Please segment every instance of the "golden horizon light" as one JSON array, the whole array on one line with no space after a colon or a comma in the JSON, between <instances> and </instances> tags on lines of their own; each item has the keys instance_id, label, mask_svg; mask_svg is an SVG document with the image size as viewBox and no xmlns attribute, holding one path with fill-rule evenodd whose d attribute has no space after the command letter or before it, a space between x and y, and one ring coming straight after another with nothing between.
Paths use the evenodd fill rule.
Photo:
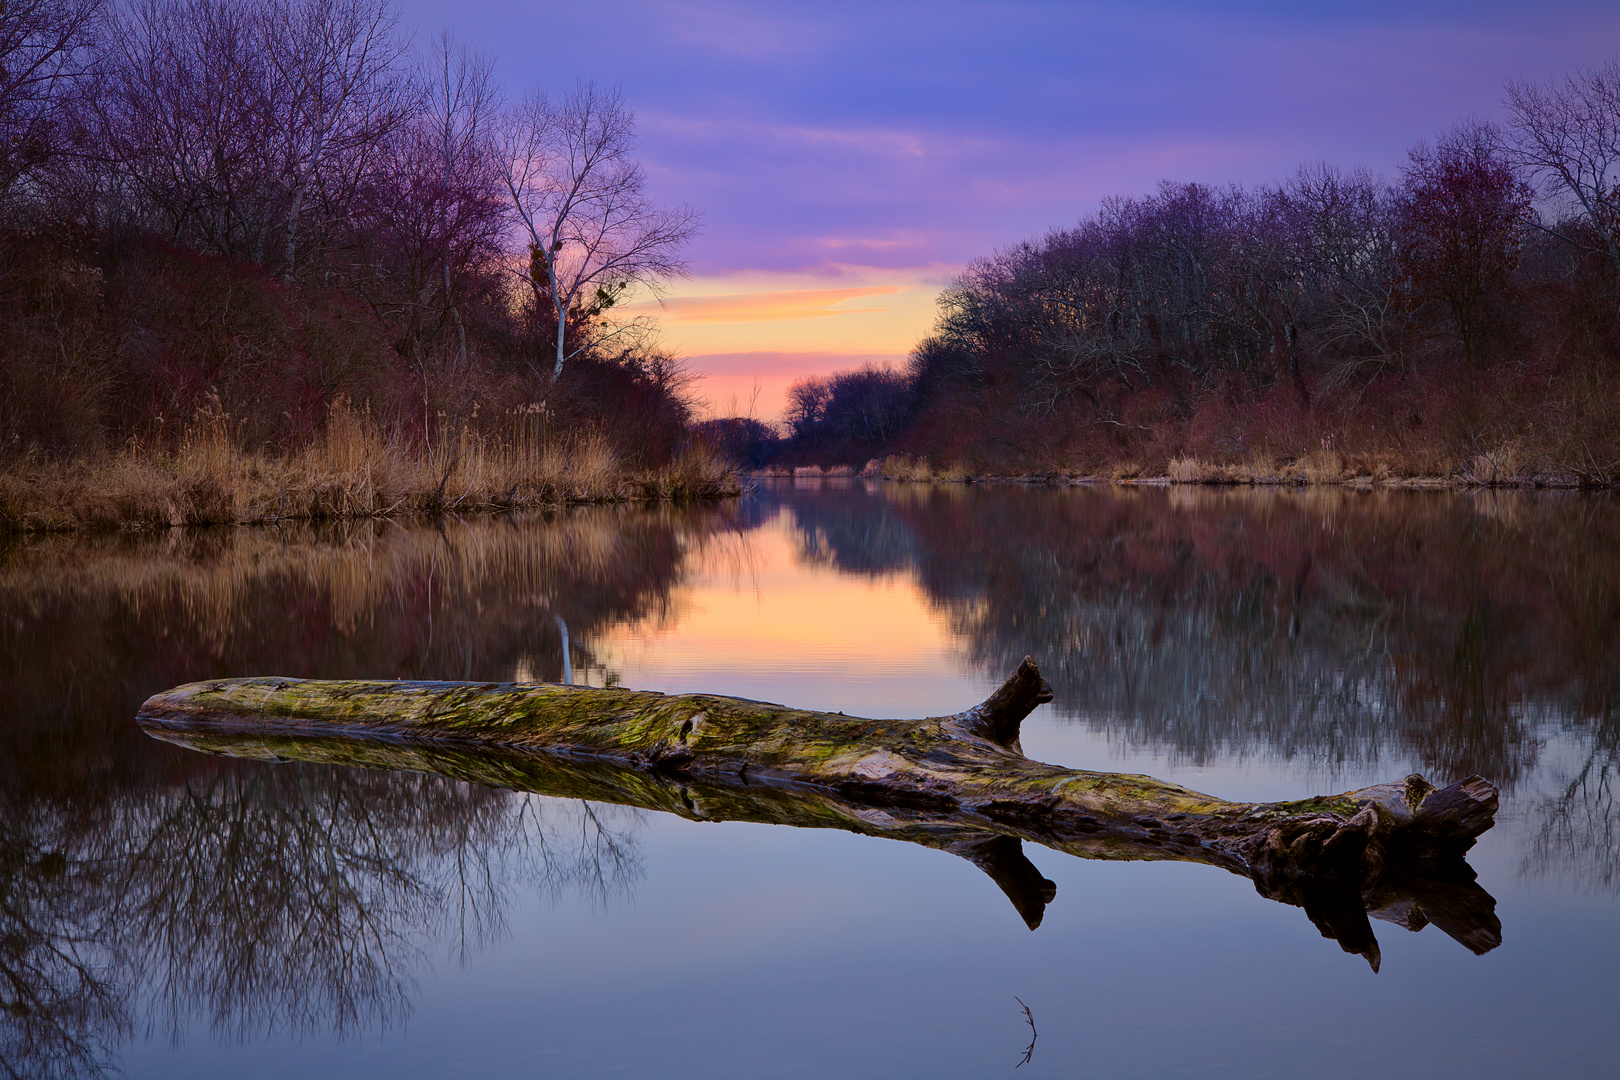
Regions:
<instances>
[{"instance_id":1,"label":"golden horizon light","mask_svg":"<svg viewBox=\"0 0 1620 1080\"><path fill-rule=\"evenodd\" d=\"M799 378L867 365L899 366L934 324L937 296L958 268L930 266L913 268L839 267L827 274L747 273L674 280L662 299L647 299L626 307L626 314L652 317L659 323L661 345L688 360L690 369L701 378L696 390L710 416L750 414L768 420L781 417L788 386Z\"/></svg>"}]
</instances>

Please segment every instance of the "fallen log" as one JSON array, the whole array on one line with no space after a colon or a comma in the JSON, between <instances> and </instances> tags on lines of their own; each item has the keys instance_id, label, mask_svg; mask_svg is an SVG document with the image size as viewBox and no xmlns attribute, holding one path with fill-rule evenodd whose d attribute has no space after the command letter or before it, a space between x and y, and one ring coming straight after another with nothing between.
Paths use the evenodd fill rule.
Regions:
<instances>
[{"instance_id":1,"label":"fallen log","mask_svg":"<svg viewBox=\"0 0 1620 1080\"><path fill-rule=\"evenodd\" d=\"M153 696L138 719L151 734L210 752L412 769L510 788L634 805L703 820L749 820L846 829L951 850L987 871L1034 929L1055 889L1022 853L1024 839L1085 858L1185 860L1213 864L1252 878L1262 895L1303 907L1323 933L1379 966L1368 912L1417 929L1431 921L1478 953L1500 942L1493 904L1461 857L1495 819L1497 790L1478 776L1437 790L1420 776L1343 794L1277 803L1235 803L1141 775L1073 770L1024 757L1018 739L1021 721L1052 693L1028 658L1007 682L981 705L950 716L911 720L866 719L729 697L541 684L320 681L274 678L220 680L190 684Z\"/></svg>"}]
</instances>

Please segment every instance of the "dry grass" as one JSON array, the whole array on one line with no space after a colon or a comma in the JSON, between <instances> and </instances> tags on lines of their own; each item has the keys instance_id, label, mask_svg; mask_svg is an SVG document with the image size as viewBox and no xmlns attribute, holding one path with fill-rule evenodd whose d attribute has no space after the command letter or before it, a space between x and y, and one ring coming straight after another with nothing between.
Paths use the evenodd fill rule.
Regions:
<instances>
[{"instance_id":1,"label":"dry grass","mask_svg":"<svg viewBox=\"0 0 1620 1080\"><path fill-rule=\"evenodd\" d=\"M875 475L894 480L926 482L934 479L934 474L927 458L915 458L899 455L891 455L880 461Z\"/></svg>"},{"instance_id":2,"label":"dry grass","mask_svg":"<svg viewBox=\"0 0 1620 1080\"><path fill-rule=\"evenodd\" d=\"M1493 450L1480 452L1471 458L1460 470L1460 480L1471 486L1492 487L1520 485L1534 478L1516 444L1509 442Z\"/></svg>"},{"instance_id":3,"label":"dry grass","mask_svg":"<svg viewBox=\"0 0 1620 1080\"><path fill-rule=\"evenodd\" d=\"M1116 482L1129 482L1140 478L1146 475L1148 471L1142 464L1132 461L1125 461L1112 463L1108 469L1108 478Z\"/></svg>"},{"instance_id":4,"label":"dry grass","mask_svg":"<svg viewBox=\"0 0 1620 1080\"><path fill-rule=\"evenodd\" d=\"M1294 471L1297 479L1310 484L1328 484L1342 482L1346 477L1345 461L1343 455L1328 445L1324 445L1301 456L1295 464Z\"/></svg>"},{"instance_id":5,"label":"dry grass","mask_svg":"<svg viewBox=\"0 0 1620 1080\"><path fill-rule=\"evenodd\" d=\"M959 465L933 466L927 458L891 455L885 458L869 460L860 472L861 476L902 481L925 482L959 482L973 479L973 475L965 468Z\"/></svg>"},{"instance_id":6,"label":"dry grass","mask_svg":"<svg viewBox=\"0 0 1620 1080\"><path fill-rule=\"evenodd\" d=\"M1219 483L1228 481L1227 466L1205 462L1190 456L1171 458L1167 468L1167 476L1171 482L1184 484L1205 483Z\"/></svg>"},{"instance_id":7,"label":"dry grass","mask_svg":"<svg viewBox=\"0 0 1620 1080\"><path fill-rule=\"evenodd\" d=\"M1495 452L1479 455L1458 470L1445 461L1416 461L1388 451L1344 455L1326 443L1290 461L1279 463L1269 454L1258 453L1236 462L1211 462L1189 454L1170 459L1165 476L1173 484L1232 485L1356 485L1393 484L1411 486L1524 486L1546 482L1544 477L1526 466L1511 445ZM1114 465L1111 478L1124 482L1142 478L1147 470L1130 462Z\"/></svg>"},{"instance_id":8,"label":"dry grass","mask_svg":"<svg viewBox=\"0 0 1620 1080\"><path fill-rule=\"evenodd\" d=\"M427 449L385 435L369 416L340 402L332 408L321 440L299 453L275 455L243 451L233 438L230 418L213 408L200 411L173 452L151 453L133 445L98 461L22 462L0 473L0 533L260 523L454 512L497 511L578 503L704 498L736 494L740 490L734 467L706 447L694 446L662 470L635 473L622 467L609 441L592 433L567 442L543 438L536 410L517 410L492 434L467 427L442 435Z\"/></svg>"}]
</instances>

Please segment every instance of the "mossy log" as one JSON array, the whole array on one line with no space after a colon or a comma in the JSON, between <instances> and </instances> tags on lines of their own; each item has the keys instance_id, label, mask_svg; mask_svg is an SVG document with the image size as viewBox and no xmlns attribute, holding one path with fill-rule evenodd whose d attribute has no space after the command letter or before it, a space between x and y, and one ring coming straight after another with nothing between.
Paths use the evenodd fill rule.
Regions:
<instances>
[{"instance_id":1,"label":"mossy log","mask_svg":"<svg viewBox=\"0 0 1620 1080\"><path fill-rule=\"evenodd\" d=\"M195 682L154 696L141 708L140 721L152 734L202 750L239 756L291 758L433 772L481 783L662 810L701 820L744 820L847 829L947 849L976 863L1004 890L1033 929L1055 890L1022 853L1023 839L1086 858L1186 860L1211 864L1251 877L1262 895L1302 906L1324 934L1379 965L1367 912L1416 929L1431 921L1478 953L1500 942L1493 901L1476 884L1461 856L1495 820L1496 788L1477 776L1438 790L1418 776L1349 793L1278 803L1231 802L1142 775L1084 771L1035 762L1021 754L1019 724L1051 691L1027 657L1012 678L981 705L950 716L913 720L866 719L729 697L541 684L321 681L263 678Z\"/></svg>"}]
</instances>

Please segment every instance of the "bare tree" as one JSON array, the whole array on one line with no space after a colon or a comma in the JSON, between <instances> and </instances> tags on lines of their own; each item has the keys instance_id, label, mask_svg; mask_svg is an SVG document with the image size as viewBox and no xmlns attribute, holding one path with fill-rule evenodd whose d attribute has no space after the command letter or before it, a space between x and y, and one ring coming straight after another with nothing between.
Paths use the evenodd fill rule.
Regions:
<instances>
[{"instance_id":1,"label":"bare tree","mask_svg":"<svg viewBox=\"0 0 1620 1080\"><path fill-rule=\"evenodd\" d=\"M825 419L827 407L832 397L831 381L824 377L811 375L797 380L788 389L786 394L787 404L783 419L791 434L801 437L813 437Z\"/></svg>"},{"instance_id":2,"label":"bare tree","mask_svg":"<svg viewBox=\"0 0 1620 1080\"><path fill-rule=\"evenodd\" d=\"M312 240L330 244L351 224L359 191L374 169L384 141L409 115L406 71L398 64L407 45L395 32L396 17L388 0L137 0L123 12L111 40L108 92L101 104L109 154L139 191L142 212L178 242L280 268L289 280L297 265L300 247ZM313 209L318 209L316 236L307 236Z\"/></svg>"},{"instance_id":3,"label":"bare tree","mask_svg":"<svg viewBox=\"0 0 1620 1080\"><path fill-rule=\"evenodd\" d=\"M1343 170L1323 162L1304 165L1276 192L1287 224L1294 264L1301 283L1308 322L1300 330L1333 361L1323 389L1332 389L1364 374L1400 364L1404 358L1403 344L1408 312L1405 286L1396 269L1395 198L1388 185L1363 169Z\"/></svg>"},{"instance_id":4,"label":"bare tree","mask_svg":"<svg viewBox=\"0 0 1620 1080\"><path fill-rule=\"evenodd\" d=\"M274 90L260 36L246 7L207 0L136 0L121 10L109 39L108 88L98 101L107 151L131 189L131 215L141 224L161 231L171 240L217 254L262 260L274 207L272 172L266 147L275 109Z\"/></svg>"},{"instance_id":5,"label":"bare tree","mask_svg":"<svg viewBox=\"0 0 1620 1080\"><path fill-rule=\"evenodd\" d=\"M1500 153L1501 138L1495 126L1476 119L1463 121L1441 135L1433 148L1423 141L1410 150L1408 163L1403 168L1401 266L1420 294L1444 302L1468 362L1484 362L1491 325L1508 290L1510 276L1517 267L1524 236L1532 217L1532 192Z\"/></svg>"},{"instance_id":6,"label":"bare tree","mask_svg":"<svg viewBox=\"0 0 1620 1080\"><path fill-rule=\"evenodd\" d=\"M267 42L265 50L287 106L277 119L282 139L280 171L287 179L283 276L290 281L295 268L300 229L309 200L319 186L325 186L328 224L347 215L330 208L350 206L353 193L388 134L406 122L410 114L405 75L399 63L409 43L396 32L398 16L390 0L278 0L265 6L261 26Z\"/></svg>"},{"instance_id":7,"label":"bare tree","mask_svg":"<svg viewBox=\"0 0 1620 1080\"><path fill-rule=\"evenodd\" d=\"M58 153L68 90L86 73L91 58L89 47L101 16L102 0L5 0L0 3L0 198L6 195L21 176Z\"/></svg>"},{"instance_id":8,"label":"bare tree","mask_svg":"<svg viewBox=\"0 0 1620 1080\"><path fill-rule=\"evenodd\" d=\"M554 385L571 357L635 326L603 317L637 285L656 291L662 281L686 271L678 251L698 231L699 215L689 207L659 208L645 192L645 173L635 158L634 117L618 93L583 84L558 102L537 91L524 98L505 118L501 152L515 227L528 249L528 260L517 271L531 294L538 320L554 321L553 358L548 382Z\"/></svg>"},{"instance_id":9,"label":"bare tree","mask_svg":"<svg viewBox=\"0 0 1620 1080\"><path fill-rule=\"evenodd\" d=\"M1611 61L1598 68L1577 71L1547 86L1523 80L1508 83L1506 105L1509 112L1507 144L1513 162L1541 181L1544 194L1573 200L1615 274L1620 276L1620 61Z\"/></svg>"},{"instance_id":10,"label":"bare tree","mask_svg":"<svg viewBox=\"0 0 1620 1080\"><path fill-rule=\"evenodd\" d=\"M401 349L426 379L425 365L437 335L453 329L461 364L469 360L463 308L487 287L500 258L505 224L505 200L494 137L500 99L491 59L442 33L431 43L411 118L384 142L377 183L369 184L368 241L374 249L361 262L352 282L379 314L400 320L405 334Z\"/></svg>"},{"instance_id":11,"label":"bare tree","mask_svg":"<svg viewBox=\"0 0 1620 1080\"><path fill-rule=\"evenodd\" d=\"M445 193L441 238L446 249L439 260L443 279L443 309L448 312L457 330L459 349L463 364L467 357L466 332L460 309L461 292L453 268L463 270L482 261L482 257L499 249L499 185L494 137L501 95L493 76L493 60L454 41L448 34L441 34L435 43L425 123L441 187Z\"/></svg>"}]
</instances>

